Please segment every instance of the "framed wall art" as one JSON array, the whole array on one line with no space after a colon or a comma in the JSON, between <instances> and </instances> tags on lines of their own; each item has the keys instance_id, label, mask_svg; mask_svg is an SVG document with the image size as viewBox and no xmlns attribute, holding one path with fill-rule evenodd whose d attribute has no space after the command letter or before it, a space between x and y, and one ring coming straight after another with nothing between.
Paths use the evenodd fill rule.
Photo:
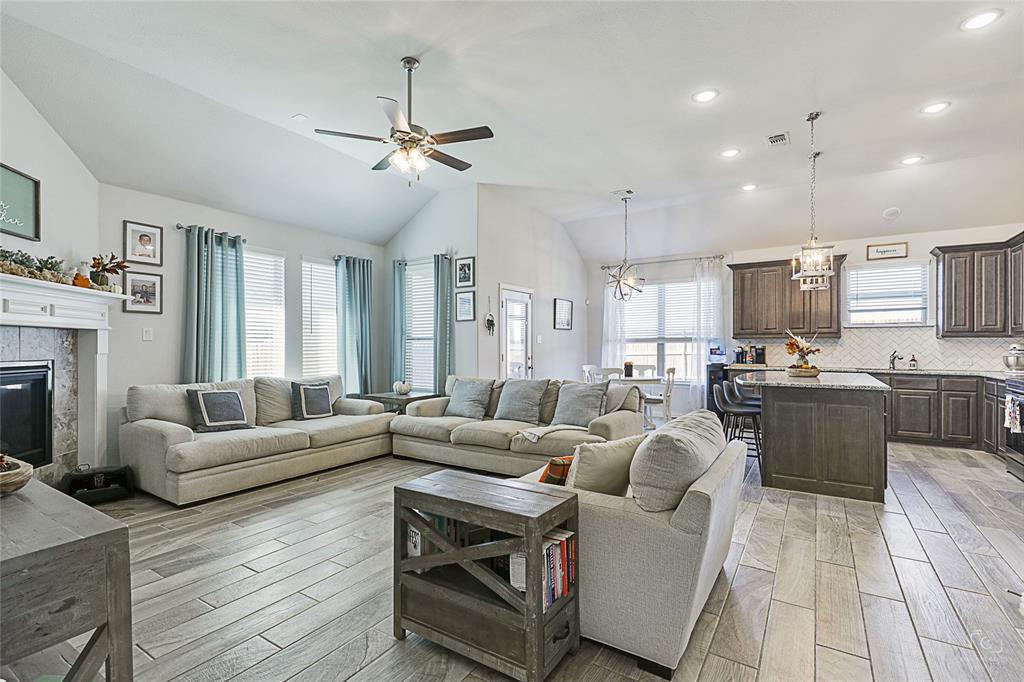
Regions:
<instances>
[{"instance_id":1,"label":"framed wall art","mask_svg":"<svg viewBox=\"0 0 1024 682\"><path fill-rule=\"evenodd\" d=\"M475 291L469 291L467 292L455 292L456 301L455 322L475 321Z\"/></svg>"},{"instance_id":2,"label":"framed wall art","mask_svg":"<svg viewBox=\"0 0 1024 682\"><path fill-rule=\"evenodd\" d=\"M571 300L555 298L553 309L554 309L553 320L555 330L572 330L573 318L573 303Z\"/></svg>"},{"instance_id":3,"label":"framed wall art","mask_svg":"<svg viewBox=\"0 0 1024 682\"><path fill-rule=\"evenodd\" d=\"M124 302L124 312L137 313L162 314L162 304L163 284L162 275L158 274L129 271L124 274L124 293L131 297Z\"/></svg>"},{"instance_id":4,"label":"framed wall art","mask_svg":"<svg viewBox=\"0 0 1024 682\"><path fill-rule=\"evenodd\" d=\"M475 257L464 257L455 259L455 288L465 288L475 286Z\"/></svg>"},{"instance_id":5,"label":"framed wall art","mask_svg":"<svg viewBox=\"0 0 1024 682\"><path fill-rule=\"evenodd\" d=\"M866 258L868 261L879 260L907 258L909 254L908 242L904 241L902 242L879 244L869 244L866 248Z\"/></svg>"},{"instance_id":6,"label":"framed wall art","mask_svg":"<svg viewBox=\"0 0 1024 682\"><path fill-rule=\"evenodd\" d=\"M125 220L123 222L124 253L126 261L147 264L155 266L162 266L163 256L163 228L159 226Z\"/></svg>"},{"instance_id":7,"label":"framed wall art","mask_svg":"<svg viewBox=\"0 0 1024 682\"><path fill-rule=\"evenodd\" d=\"M32 241L41 241L40 213L40 181L5 164L0 164L0 232L9 235Z\"/></svg>"}]
</instances>

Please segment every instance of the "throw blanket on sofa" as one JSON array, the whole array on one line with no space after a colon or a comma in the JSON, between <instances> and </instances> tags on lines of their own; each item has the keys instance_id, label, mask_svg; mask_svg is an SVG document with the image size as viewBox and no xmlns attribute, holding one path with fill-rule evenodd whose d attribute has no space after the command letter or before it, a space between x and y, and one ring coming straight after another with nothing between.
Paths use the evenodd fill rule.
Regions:
<instances>
[{"instance_id":1,"label":"throw blanket on sofa","mask_svg":"<svg viewBox=\"0 0 1024 682\"><path fill-rule=\"evenodd\" d=\"M579 426L564 424L557 424L544 427L538 427L524 430L520 433L531 443L537 443L545 436L551 433L570 430L588 432L587 428Z\"/></svg>"}]
</instances>

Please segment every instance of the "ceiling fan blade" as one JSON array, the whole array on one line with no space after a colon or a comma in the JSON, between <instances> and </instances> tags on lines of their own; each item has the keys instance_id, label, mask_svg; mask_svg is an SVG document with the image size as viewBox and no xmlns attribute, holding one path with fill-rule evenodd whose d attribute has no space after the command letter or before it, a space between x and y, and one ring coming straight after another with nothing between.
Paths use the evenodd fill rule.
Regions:
<instances>
[{"instance_id":1,"label":"ceiling fan blade","mask_svg":"<svg viewBox=\"0 0 1024 682\"><path fill-rule=\"evenodd\" d=\"M315 129L314 132L320 134L348 138L380 142L389 142L385 138L355 134L322 129Z\"/></svg>"},{"instance_id":2,"label":"ceiling fan blade","mask_svg":"<svg viewBox=\"0 0 1024 682\"><path fill-rule=\"evenodd\" d=\"M444 153L436 149L429 149L424 152L428 158L453 168L459 171L464 171L469 169L473 165L469 163Z\"/></svg>"},{"instance_id":3,"label":"ceiling fan blade","mask_svg":"<svg viewBox=\"0 0 1024 682\"><path fill-rule=\"evenodd\" d=\"M399 131L409 133L410 131L409 123L406 118L398 101L388 97L378 96L377 98L390 122L395 131Z\"/></svg>"},{"instance_id":4,"label":"ceiling fan blade","mask_svg":"<svg viewBox=\"0 0 1024 682\"><path fill-rule=\"evenodd\" d=\"M478 127L434 134L431 135L435 144L439 145L483 139L493 138L494 135L490 128L485 126Z\"/></svg>"},{"instance_id":5,"label":"ceiling fan blade","mask_svg":"<svg viewBox=\"0 0 1024 682\"><path fill-rule=\"evenodd\" d=\"M378 162L378 163L372 167L372 170L378 171L383 170L387 170L390 166L390 159L395 154L394 150Z\"/></svg>"}]
</instances>

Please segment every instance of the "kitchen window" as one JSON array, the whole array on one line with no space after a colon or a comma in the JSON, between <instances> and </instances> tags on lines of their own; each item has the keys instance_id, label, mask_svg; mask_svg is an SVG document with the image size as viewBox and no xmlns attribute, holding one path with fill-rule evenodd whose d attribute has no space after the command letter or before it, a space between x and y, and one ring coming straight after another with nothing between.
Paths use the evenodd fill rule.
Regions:
<instances>
[{"instance_id":1,"label":"kitchen window","mask_svg":"<svg viewBox=\"0 0 1024 682\"><path fill-rule=\"evenodd\" d=\"M927 262L915 263L885 264L869 264L847 267L847 325L852 326L872 326L925 325L928 321L929 289L929 266Z\"/></svg>"},{"instance_id":2,"label":"kitchen window","mask_svg":"<svg viewBox=\"0 0 1024 682\"><path fill-rule=\"evenodd\" d=\"M285 259L283 255L260 251L250 247L246 249L244 261L246 356L247 373L249 377L262 376L285 376Z\"/></svg>"},{"instance_id":3,"label":"kitchen window","mask_svg":"<svg viewBox=\"0 0 1024 682\"><path fill-rule=\"evenodd\" d=\"M432 261L408 263L406 270L405 313L405 380L412 384L415 389L434 391L434 322L435 318L434 301L434 274Z\"/></svg>"}]
</instances>

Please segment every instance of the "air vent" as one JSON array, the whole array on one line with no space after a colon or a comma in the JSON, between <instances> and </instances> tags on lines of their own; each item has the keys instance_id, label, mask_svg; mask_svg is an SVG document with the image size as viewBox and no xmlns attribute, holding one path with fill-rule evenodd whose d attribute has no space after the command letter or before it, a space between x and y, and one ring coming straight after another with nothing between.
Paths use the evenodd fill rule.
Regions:
<instances>
[{"instance_id":1,"label":"air vent","mask_svg":"<svg viewBox=\"0 0 1024 682\"><path fill-rule=\"evenodd\" d=\"M765 138L767 146L774 147L786 146L790 144L790 136L788 131L778 134L770 135Z\"/></svg>"},{"instance_id":2,"label":"air vent","mask_svg":"<svg viewBox=\"0 0 1024 682\"><path fill-rule=\"evenodd\" d=\"M636 193L631 189L619 189L611 192L612 196L620 199L632 197Z\"/></svg>"}]
</instances>

